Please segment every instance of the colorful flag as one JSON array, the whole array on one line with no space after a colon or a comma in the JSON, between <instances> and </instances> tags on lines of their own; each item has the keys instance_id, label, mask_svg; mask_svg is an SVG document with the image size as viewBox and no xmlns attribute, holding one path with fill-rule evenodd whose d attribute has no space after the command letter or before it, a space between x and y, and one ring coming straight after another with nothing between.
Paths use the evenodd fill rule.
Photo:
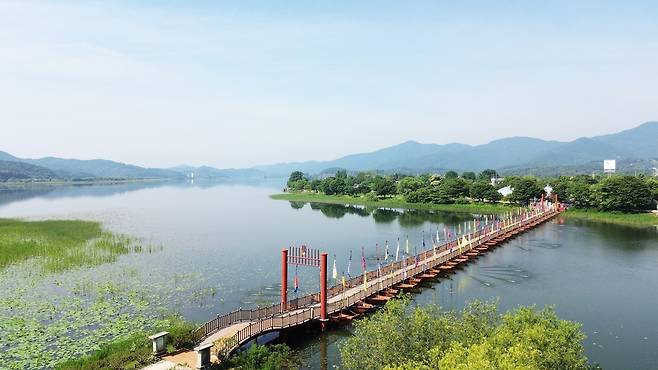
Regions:
<instances>
[{"instance_id":1,"label":"colorful flag","mask_svg":"<svg viewBox=\"0 0 658 370\"><path fill-rule=\"evenodd\" d=\"M344 273L343 273L341 281L343 289L346 288L346 279Z\"/></svg>"},{"instance_id":2,"label":"colorful flag","mask_svg":"<svg viewBox=\"0 0 658 370\"><path fill-rule=\"evenodd\" d=\"M350 270L351 266L352 258L352 250L350 250L348 263L347 270L347 276L351 278Z\"/></svg>"},{"instance_id":3,"label":"colorful flag","mask_svg":"<svg viewBox=\"0 0 658 370\"><path fill-rule=\"evenodd\" d=\"M365 273L366 269L366 260L365 256L364 247L362 247L362 262L361 260L362 265L362 269Z\"/></svg>"},{"instance_id":4,"label":"colorful flag","mask_svg":"<svg viewBox=\"0 0 658 370\"><path fill-rule=\"evenodd\" d=\"M397 239L397 245L395 257L396 262L398 261L399 257L400 244L399 237Z\"/></svg>"},{"instance_id":5,"label":"colorful flag","mask_svg":"<svg viewBox=\"0 0 658 370\"><path fill-rule=\"evenodd\" d=\"M387 261L389 257L389 247L387 239L385 242L385 252L384 261Z\"/></svg>"},{"instance_id":6,"label":"colorful flag","mask_svg":"<svg viewBox=\"0 0 658 370\"><path fill-rule=\"evenodd\" d=\"M419 259L418 261L418 256L415 244L414 246L414 250L415 266L413 267L418 267Z\"/></svg>"},{"instance_id":7,"label":"colorful flag","mask_svg":"<svg viewBox=\"0 0 658 370\"><path fill-rule=\"evenodd\" d=\"M299 280L298 276L297 265L295 267L294 285L294 292L297 293L299 288Z\"/></svg>"},{"instance_id":8,"label":"colorful flag","mask_svg":"<svg viewBox=\"0 0 658 370\"><path fill-rule=\"evenodd\" d=\"M406 242L406 246L405 251L408 256L409 254L409 240L407 235Z\"/></svg>"},{"instance_id":9,"label":"colorful flag","mask_svg":"<svg viewBox=\"0 0 658 370\"><path fill-rule=\"evenodd\" d=\"M334 281L336 280L338 276L336 262L336 257L334 254L333 266L332 277L334 280Z\"/></svg>"}]
</instances>

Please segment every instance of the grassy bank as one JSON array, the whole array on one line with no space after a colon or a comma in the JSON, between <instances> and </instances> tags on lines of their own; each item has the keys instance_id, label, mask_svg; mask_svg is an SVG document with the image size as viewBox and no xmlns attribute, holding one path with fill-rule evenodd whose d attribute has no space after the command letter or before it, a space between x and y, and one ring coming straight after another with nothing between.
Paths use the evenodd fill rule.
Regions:
<instances>
[{"instance_id":1,"label":"grassy bank","mask_svg":"<svg viewBox=\"0 0 658 370\"><path fill-rule=\"evenodd\" d=\"M172 353L181 349L191 349L196 342L191 333L196 326L177 317L173 317L166 320L150 332L138 332L104 345L90 355L58 364L55 369L65 370L123 369L137 369L157 361L152 352L152 345L147 336L158 331L169 331L167 352Z\"/></svg>"},{"instance_id":2,"label":"grassy bank","mask_svg":"<svg viewBox=\"0 0 658 370\"><path fill-rule=\"evenodd\" d=\"M651 213L619 213L603 212L592 210L570 209L563 214L566 218L589 220L617 224L642 227L658 225L658 216Z\"/></svg>"},{"instance_id":3,"label":"grassy bank","mask_svg":"<svg viewBox=\"0 0 658 370\"><path fill-rule=\"evenodd\" d=\"M400 196L372 201L363 196L327 195L315 193L284 193L282 194L275 194L270 196L272 199L305 202L312 202L334 204L339 204L362 205L370 207L415 209L475 213L484 213L493 214L508 211L517 207L503 204L473 203L465 204L436 204L414 203L408 203Z\"/></svg>"},{"instance_id":4,"label":"grassy bank","mask_svg":"<svg viewBox=\"0 0 658 370\"><path fill-rule=\"evenodd\" d=\"M45 269L53 272L66 270L75 267L92 266L115 261L117 256L141 249L134 241L127 237L109 233L103 231L99 223L87 221L67 220L27 221L11 219L0 219L0 269L12 264L22 262L32 258Z\"/></svg>"}]
</instances>

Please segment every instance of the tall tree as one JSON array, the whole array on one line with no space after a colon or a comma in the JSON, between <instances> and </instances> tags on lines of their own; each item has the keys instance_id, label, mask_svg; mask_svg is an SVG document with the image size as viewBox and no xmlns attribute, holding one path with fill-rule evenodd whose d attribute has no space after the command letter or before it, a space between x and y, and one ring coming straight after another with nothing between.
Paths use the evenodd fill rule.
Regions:
<instances>
[{"instance_id":1,"label":"tall tree","mask_svg":"<svg viewBox=\"0 0 658 370\"><path fill-rule=\"evenodd\" d=\"M457 172L453 171L447 171L444 176L446 179L451 178L457 178L458 176Z\"/></svg>"},{"instance_id":2,"label":"tall tree","mask_svg":"<svg viewBox=\"0 0 658 370\"><path fill-rule=\"evenodd\" d=\"M603 180L594 187L598 208L603 211L615 211L628 212L647 209L652 205L652 196L650 186L639 177L627 175L610 176Z\"/></svg>"},{"instance_id":3,"label":"tall tree","mask_svg":"<svg viewBox=\"0 0 658 370\"><path fill-rule=\"evenodd\" d=\"M293 171L290 175L287 183L288 187L290 187L292 183L304 179L304 175L303 172L299 171Z\"/></svg>"},{"instance_id":4,"label":"tall tree","mask_svg":"<svg viewBox=\"0 0 658 370\"><path fill-rule=\"evenodd\" d=\"M513 188L513 192L508 196L508 200L522 204L527 204L534 199L540 198L543 190L538 184L537 179L530 177L523 177L519 178L516 178L512 181L510 181L510 184Z\"/></svg>"},{"instance_id":5,"label":"tall tree","mask_svg":"<svg viewBox=\"0 0 658 370\"><path fill-rule=\"evenodd\" d=\"M464 179L471 181L475 181L476 179L476 174L473 172L463 172L461 177Z\"/></svg>"},{"instance_id":6,"label":"tall tree","mask_svg":"<svg viewBox=\"0 0 658 370\"><path fill-rule=\"evenodd\" d=\"M498 176L497 172L495 170L491 169L485 169L479 174L478 179L482 181L489 181L493 178L497 178Z\"/></svg>"}]
</instances>

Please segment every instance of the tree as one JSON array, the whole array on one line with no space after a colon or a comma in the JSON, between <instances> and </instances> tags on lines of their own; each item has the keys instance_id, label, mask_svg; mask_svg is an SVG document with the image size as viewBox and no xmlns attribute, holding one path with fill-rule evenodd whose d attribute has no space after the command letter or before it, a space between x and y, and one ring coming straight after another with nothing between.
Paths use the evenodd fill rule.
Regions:
<instances>
[{"instance_id":1,"label":"tree","mask_svg":"<svg viewBox=\"0 0 658 370\"><path fill-rule=\"evenodd\" d=\"M496 201L500 200L502 196L489 182L481 181L477 181L471 184L469 192L471 198L481 201L486 200L492 201Z\"/></svg>"},{"instance_id":2,"label":"tree","mask_svg":"<svg viewBox=\"0 0 658 370\"><path fill-rule=\"evenodd\" d=\"M564 369L583 370L588 368L582 342L584 338L580 324L560 319L551 307L539 311L532 307L523 307L500 316L495 302L472 301L461 311L444 311L433 305L410 308L408 298L389 301L384 308L371 316L355 322L354 335L345 340L339 347L344 368L353 369L497 369Z\"/></svg>"},{"instance_id":3,"label":"tree","mask_svg":"<svg viewBox=\"0 0 658 370\"><path fill-rule=\"evenodd\" d=\"M303 172L299 171L293 171L290 175L290 176L287 183L288 187L291 187L291 184L297 181L304 179L304 175Z\"/></svg>"},{"instance_id":4,"label":"tree","mask_svg":"<svg viewBox=\"0 0 658 370\"><path fill-rule=\"evenodd\" d=\"M476 176L474 172L463 172L461 177L466 180L473 181L477 180L476 179Z\"/></svg>"},{"instance_id":5,"label":"tree","mask_svg":"<svg viewBox=\"0 0 658 370\"><path fill-rule=\"evenodd\" d=\"M647 209L652 205L653 200L650 186L639 177L626 175L620 176L610 176L594 186L595 196L599 209L603 211L615 211L628 212Z\"/></svg>"},{"instance_id":6,"label":"tree","mask_svg":"<svg viewBox=\"0 0 658 370\"><path fill-rule=\"evenodd\" d=\"M315 191L319 191L320 183L321 185L321 180L317 179L313 179L312 181L311 179L309 186L310 190Z\"/></svg>"},{"instance_id":7,"label":"tree","mask_svg":"<svg viewBox=\"0 0 658 370\"><path fill-rule=\"evenodd\" d=\"M526 205L532 200L541 197L543 190L539 185L536 179L531 177L524 177L520 178L517 178L509 184L513 187L513 192L508 197L509 201L515 202Z\"/></svg>"},{"instance_id":8,"label":"tree","mask_svg":"<svg viewBox=\"0 0 658 370\"><path fill-rule=\"evenodd\" d=\"M310 185L307 179L303 178L292 182L288 181L288 186L291 191L300 191L310 189Z\"/></svg>"},{"instance_id":9,"label":"tree","mask_svg":"<svg viewBox=\"0 0 658 370\"><path fill-rule=\"evenodd\" d=\"M573 182L568 185L568 192L569 196L567 198L572 205L577 208L588 208L594 205L593 193L589 184L582 182Z\"/></svg>"},{"instance_id":10,"label":"tree","mask_svg":"<svg viewBox=\"0 0 658 370\"><path fill-rule=\"evenodd\" d=\"M567 177L561 176L556 179L553 179L550 183L552 189L552 194L557 195L559 199L569 200L569 194L568 190L570 185L572 181Z\"/></svg>"},{"instance_id":11,"label":"tree","mask_svg":"<svg viewBox=\"0 0 658 370\"><path fill-rule=\"evenodd\" d=\"M498 176L497 172L495 170L491 169L486 169L479 174L478 179L482 181L484 181L491 182L489 181L493 178L497 178Z\"/></svg>"},{"instance_id":12,"label":"tree","mask_svg":"<svg viewBox=\"0 0 658 370\"><path fill-rule=\"evenodd\" d=\"M376 176L373 182L372 190L379 196L386 196L395 194L396 190L395 183L390 179L386 177Z\"/></svg>"},{"instance_id":13,"label":"tree","mask_svg":"<svg viewBox=\"0 0 658 370\"><path fill-rule=\"evenodd\" d=\"M658 202L658 178L656 178L648 177L646 181L650 189L652 198L654 202Z\"/></svg>"},{"instance_id":14,"label":"tree","mask_svg":"<svg viewBox=\"0 0 658 370\"><path fill-rule=\"evenodd\" d=\"M457 172L453 171L447 171L444 176L446 179L451 178L457 178L458 176Z\"/></svg>"},{"instance_id":15,"label":"tree","mask_svg":"<svg viewBox=\"0 0 658 370\"><path fill-rule=\"evenodd\" d=\"M469 185L464 179L456 178L447 178L437 187L448 197L454 199L467 196L469 193Z\"/></svg>"},{"instance_id":16,"label":"tree","mask_svg":"<svg viewBox=\"0 0 658 370\"><path fill-rule=\"evenodd\" d=\"M415 191L423 187L423 183L421 179L416 177L410 177L405 177L400 180L397 184L397 193L400 194L405 195L413 191Z\"/></svg>"},{"instance_id":17,"label":"tree","mask_svg":"<svg viewBox=\"0 0 658 370\"><path fill-rule=\"evenodd\" d=\"M320 186L320 190L324 192L327 195L337 195L344 194L346 189L346 185L344 179L335 177L329 177L322 180Z\"/></svg>"}]
</instances>

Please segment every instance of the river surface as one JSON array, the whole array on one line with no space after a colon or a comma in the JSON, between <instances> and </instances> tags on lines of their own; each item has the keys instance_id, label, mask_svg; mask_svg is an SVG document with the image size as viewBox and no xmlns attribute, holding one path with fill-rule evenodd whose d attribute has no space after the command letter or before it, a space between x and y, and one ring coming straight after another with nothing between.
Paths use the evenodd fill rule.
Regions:
<instances>
[{"instance_id":1,"label":"river surface","mask_svg":"<svg viewBox=\"0 0 658 370\"><path fill-rule=\"evenodd\" d=\"M126 255L110 266L95 267L99 272L107 269L132 267L131 279L155 289L171 288L159 304L178 311L188 319L202 321L236 308L263 305L279 300L280 250L287 246L304 244L330 252L330 265L335 255L339 274L346 272L349 253L353 253L352 274L359 274L361 246L365 247L370 270L375 266L376 244L383 255L387 239L393 255L398 237L403 241L408 237L413 248L421 249L423 233L429 245L429 235L472 219L470 214L401 210L371 210L353 206L307 204L272 200L267 196L280 190L279 183L258 184L125 184L121 185L48 187L0 190L0 217L16 217L33 219L64 218L98 220L109 230L141 238L146 243L163 246L155 252ZM654 228L639 229L566 219L560 217L522 235L413 297L418 304L435 303L450 309L460 309L468 300L498 298L503 311L521 305L554 305L560 317L581 322L587 337L584 343L588 358L608 369L658 369L658 231ZM339 364L338 343L350 332L338 330L294 344L310 368L331 367ZM318 288L318 272L310 269L299 269L300 295Z\"/></svg>"}]
</instances>

